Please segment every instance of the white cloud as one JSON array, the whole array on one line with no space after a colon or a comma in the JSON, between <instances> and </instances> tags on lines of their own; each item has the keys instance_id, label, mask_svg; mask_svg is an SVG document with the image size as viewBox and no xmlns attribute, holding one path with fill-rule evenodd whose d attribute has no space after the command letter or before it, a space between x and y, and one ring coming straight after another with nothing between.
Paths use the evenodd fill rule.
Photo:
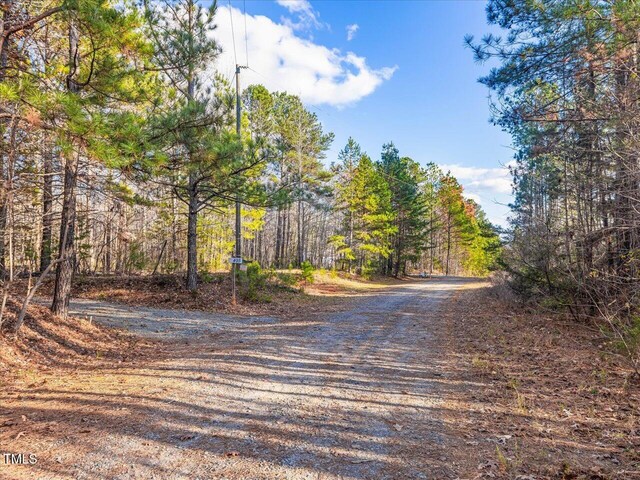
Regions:
<instances>
[{"instance_id":1,"label":"white cloud","mask_svg":"<svg viewBox=\"0 0 640 480\"><path fill-rule=\"evenodd\" d=\"M467 188L472 191L482 191L499 194L511 194L511 175L509 171L508 165L500 168L491 168L469 167L456 164L440 165L443 171L450 171L452 175L456 178Z\"/></svg>"},{"instance_id":2,"label":"white cloud","mask_svg":"<svg viewBox=\"0 0 640 480\"><path fill-rule=\"evenodd\" d=\"M467 199L470 200L472 200L478 204L482 204L482 200L480 196L476 194L472 193L464 192L463 196Z\"/></svg>"},{"instance_id":3,"label":"white cloud","mask_svg":"<svg viewBox=\"0 0 640 480\"><path fill-rule=\"evenodd\" d=\"M325 26L319 19L319 13L315 10L313 8L308 0L275 0L279 5L284 7L292 14L296 14L298 21L294 22L287 18L282 18L283 23L295 30L308 30L312 28L319 29L323 28Z\"/></svg>"},{"instance_id":4,"label":"white cloud","mask_svg":"<svg viewBox=\"0 0 640 480\"><path fill-rule=\"evenodd\" d=\"M487 178L479 180L472 181L467 184L471 187L474 187L486 189L498 193L511 194L511 178L497 177L495 178Z\"/></svg>"},{"instance_id":5,"label":"white cloud","mask_svg":"<svg viewBox=\"0 0 640 480\"><path fill-rule=\"evenodd\" d=\"M354 39L356 34L359 28L359 24L350 24L349 26L348 24L346 28L347 32L347 40L350 41Z\"/></svg>"},{"instance_id":6,"label":"white cloud","mask_svg":"<svg viewBox=\"0 0 640 480\"><path fill-rule=\"evenodd\" d=\"M498 168L470 167L457 164L444 164L439 167L445 172L449 171L460 183L464 189L463 195L481 205L483 209L492 223L506 227L509 210L507 204L512 201L511 183L512 179L509 170L510 163L505 166Z\"/></svg>"},{"instance_id":7,"label":"white cloud","mask_svg":"<svg viewBox=\"0 0 640 480\"><path fill-rule=\"evenodd\" d=\"M389 80L396 70L397 66L374 69L368 66L366 59L352 52L341 52L299 37L291 26L276 22L264 16L246 14L248 58L251 69L242 71L242 86L258 82L271 90L286 91L300 96L305 103L324 104L341 107L354 103L371 94L385 81ZM234 20L238 63L246 63L243 13L234 7L220 6L217 15L218 27L213 34L224 49L215 68L231 79L235 70L235 60L229 14L230 7Z\"/></svg>"}]
</instances>

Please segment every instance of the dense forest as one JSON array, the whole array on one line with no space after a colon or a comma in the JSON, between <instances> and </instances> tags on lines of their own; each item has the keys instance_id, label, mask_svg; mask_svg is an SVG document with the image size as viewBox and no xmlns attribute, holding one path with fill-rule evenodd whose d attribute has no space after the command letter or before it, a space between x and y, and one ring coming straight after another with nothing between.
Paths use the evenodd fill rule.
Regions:
<instances>
[{"instance_id":1,"label":"dense forest","mask_svg":"<svg viewBox=\"0 0 640 480\"><path fill-rule=\"evenodd\" d=\"M242 253L246 261L257 261L262 267L291 268L305 264L369 275L376 273L396 276L411 272L441 272L447 274L486 274L497 258L501 242L479 206L465 197L459 182L434 164L422 165L400 153L393 143L384 143L380 157L372 160L351 138L336 159L326 157L334 138L297 96L252 85L235 95L234 81L214 73L220 48L215 39L216 7L204 8L190 0L136 3L95 0L62 1L53 5L37 0L2 2L0 110L1 173L0 216L0 263L6 290L16 277L55 275L52 312L66 316L73 275L172 273L185 275L187 289L195 291L202 272L228 270L235 243L235 203L241 204Z\"/></svg>"},{"instance_id":2,"label":"dense forest","mask_svg":"<svg viewBox=\"0 0 640 480\"><path fill-rule=\"evenodd\" d=\"M640 28L640 11L636 1L540 2L510 2L496 0L488 3L488 22L510 31L507 37L489 35L480 42L468 41L479 61L497 61L497 66L481 80L494 92L494 121L512 134L517 152L513 169L515 197L509 246L504 259L515 289L526 296L542 298L547 305L567 309L578 319L605 319L629 354L637 349L640 332L638 321L640 241L640 167L638 157L640 125L638 32Z\"/></svg>"}]
</instances>

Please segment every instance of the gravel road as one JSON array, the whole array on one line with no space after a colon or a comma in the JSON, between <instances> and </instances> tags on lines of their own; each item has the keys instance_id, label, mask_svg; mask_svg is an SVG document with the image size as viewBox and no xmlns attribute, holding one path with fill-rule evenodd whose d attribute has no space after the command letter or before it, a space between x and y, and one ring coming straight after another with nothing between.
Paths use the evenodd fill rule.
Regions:
<instances>
[{"instance_id":1,"label":"gravel road","mask_svg":"<svg viewBox=\"0 0 640 480\"><path fill-rule=\"evenodd\" d=\"M171 357L111 371L81 372L36 390L21 403L26 417L53 422L60 432L29 439L32 450L40 456L37 466L23 467L22 474L38 472L29 478L120 479L398 479L455 478L449 464L445 429L438 416L443 406L437 390L448 374L443 366L439 313L452 302L458 289L480 281L451 278L412 281L346 301L342 312L285 320L256 317L245 318L204 313L129 307L85 300L74 302L73 313L91 316L94 320L174 343Z\"/></svg>"},{"instance_id":2,"label":"gravel road","mask_svg":"<svg viewBox=\"0 0 640 480\"><path fill-rule=\"evenodd\" d=\"M166 309L143 307L85 299L73 299L70 304L70 316L89 318L106 326L124 329L141 336L161 340L169 341L173 339L186 338L196 339L220 332L240 331L256 325L278 323L275 318L255 316L249 317L176 309Z\"/></svg>"}]
</instances>

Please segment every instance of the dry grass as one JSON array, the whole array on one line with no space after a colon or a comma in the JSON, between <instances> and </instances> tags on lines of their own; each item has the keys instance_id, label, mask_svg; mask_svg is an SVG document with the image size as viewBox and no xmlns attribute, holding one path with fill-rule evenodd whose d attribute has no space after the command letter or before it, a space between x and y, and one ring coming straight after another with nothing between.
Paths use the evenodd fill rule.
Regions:
<instances>
[{"instance_id":1,"label":"dry grass","mask_svg":"<svg viewBox=\"0 0 640 480\"><path fill-rule=\"evenodd\" d=\"M304 288L305 293L312 296L320 296L343 295L347 296L368 293L374 293L388 287L402 283L404 280L387 277L378 276L368 280L358 276L341 272L337 272L322 270L314 272L314 283Z\"/></svg>"},{"instance_id":2,"label":"dry grass","mask_svg":"<svg viewBox=\"0 0 640 480\"><path fill-rule=\"evenodd\" d=\"M476 465L468 465L468 472L476 472L477 478L566 479L640 479L640 385L631 378L632 370L620 357L609 353L598 333L581 325L524 311L498 298L495 289L487 288L462 293L446 313L450 388L446 399L448 423L453 438L461 439L457 456L462 464L474 458L485 459Z\"/></svg>"}]
</instances>

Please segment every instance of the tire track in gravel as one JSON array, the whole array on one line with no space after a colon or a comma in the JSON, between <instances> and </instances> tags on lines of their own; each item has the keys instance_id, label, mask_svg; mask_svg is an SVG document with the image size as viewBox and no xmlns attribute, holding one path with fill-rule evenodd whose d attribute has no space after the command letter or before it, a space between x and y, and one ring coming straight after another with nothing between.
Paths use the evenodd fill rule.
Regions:
<instances>
[{"instance_id":1,"label":"tire track in gravel","mask_svg":"<svg viewBox=\"0 0 640 480\"><path fill-rule=\"evenodd\" d=\"M477 280L448 278L409 281L346 302L342 312L285 320L146 308L139 319L135 309L104 302L78 303L74 308L110 325L121 326L165 342L163 357L143 364L52 379L46 386L30 393L12 407L15 413L63 427L61 436L44 429L38 441L42 478L197 479L256 480L339 480L454 478L448 465L446 428L440 419L439 382L446 378L440 332L443 324L439 311L450 306L452 293Z\"/></svg>"},{"instance_id":2,"label":"tire track in gravel","mask_svg":"<svg viewBox=\"0 0 640 480\"><path fill-rule=\"evenodd\" d=\"M311 357L319 361L323 373L310 384L302 384L295 393L300 398L307 396L318 399L313 403L299 402L290 410L288 421L298 418L311 419L316 426L309 435L310 439L299 441L284 461L288 465L329 472L343 478L400 478L427 478L423 471L431 467L417 461L416 451L439 450L443 442L440 432L443 428L431 411L437 404L432 380L442 374L428 370L429 360L434 360L433 337L429 335L429 324L448 297L465 281L452 279L439 279L390 289L381 294L363 299L348 311L331 315L318 327L311 328L295 347L291 368L306 368ZM316 415L318 411L329 411L344 422L338 427L326 428L325 417ZM445 463L441 452L437 459L439 463ZM271 376L272 384L279 383ZM312 448L319 445L325 449Z\"/></svg>"}]
</instances>

